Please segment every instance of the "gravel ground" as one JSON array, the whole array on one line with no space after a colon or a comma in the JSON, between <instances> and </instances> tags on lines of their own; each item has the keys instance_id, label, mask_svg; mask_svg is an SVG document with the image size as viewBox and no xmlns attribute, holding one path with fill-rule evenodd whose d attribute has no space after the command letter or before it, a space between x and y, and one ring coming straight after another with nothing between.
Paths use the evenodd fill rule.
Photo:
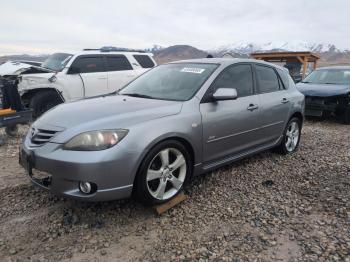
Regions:
<instances>
[{"instance_id":1,"label":"gravel ground","mask_svg":"<svg viewBox=\"0 0 350 262\"><path fill-rule=\"evenodd\" d=\"M332 122L307 121L303 130L302 141L298 152L285 157L269 152L263 153L205 175L195 178L185 191L190 198L161 216L156 215L154 211L131 200L127 200L93 204L76 202L58 198L31 186L17 163L18 139L9 140L5 146L0 147L0 261L7 261L171 261L269 261L273 260L288 261L350 261L350 127Z\"/></svg>"}]
</instances>

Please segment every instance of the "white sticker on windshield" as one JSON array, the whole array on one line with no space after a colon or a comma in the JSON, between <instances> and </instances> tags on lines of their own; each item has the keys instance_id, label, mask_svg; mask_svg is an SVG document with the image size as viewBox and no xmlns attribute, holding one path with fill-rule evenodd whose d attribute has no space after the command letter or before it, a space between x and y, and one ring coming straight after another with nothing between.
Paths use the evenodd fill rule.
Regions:
<instances>
[{"instance_id":1,"label":"white sticker on windshield","mask_svg":"<svg viewBox=\"0 0 350 262\"><path fill-rule=\"evenodd\" d=\"M206 69L196 68L190 68L186 67L182 69L181 72L185 72L190 73L200 74L204 72L205 70Z\"/></svg>"}]
</instances>

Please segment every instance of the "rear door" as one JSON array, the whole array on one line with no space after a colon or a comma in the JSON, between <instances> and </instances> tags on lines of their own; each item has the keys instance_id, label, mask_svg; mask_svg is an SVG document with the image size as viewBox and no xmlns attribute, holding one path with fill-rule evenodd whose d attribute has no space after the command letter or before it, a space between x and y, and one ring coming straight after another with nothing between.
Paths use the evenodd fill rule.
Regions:
<instances>
[{"instance_id":1,"label":"rear door","mask_svg":"<svg viewBox=\"0 0 350 262\"><path fill-rule=\"evenodd\" d=\"M213 93L219 88L235 88L238 94L238 98L234 100L218 101L205 101L200 104L200 110L202 117L203 139L203 159L205 163L216 161L226 156L232 156L243 153L248 150L254 147L259 141L257 133L259 110L259 98L254 92L254 87L252 67L249 63L242 63L233 65L228 67L218 76L209 89L207 93Z\"/></svg>"},{"instance_id":2,"label":"rear door","mask_svg":"<svg viewBox=\"0 0 350 262\"><path fill-rule=\"evenodd\" d=\"M263 64L255 64L255 72L259 96L261 115L259 119L261 127L259 135L264 138L264 143L274 143L282 134L288 118L290 109L290 105L287 87L283 83L281 78L274 67Z\"/></svg>"},{"instance_id":3,"label":"rear door","mask_svg":"<svg viewBox=\"0 0 350 262\"><path fill-rule=\"evenodd\" d=\"M120 89L135 78L136 74L132 66L126 56L122 55L107 55L106 57L105 55L108 73L108 88L111 93Z\"/></svg>"},{"instance_id":4,"label":"rear door","mask_svg":"<svg viewBox=\"0 0 350 262\"><path fill-rule=\"evenodd\" d=\"M78 69L80 73L81 79L83 81L84 91L85 97L91 97L108 93L107 78L107 74L104 61L103 56L93 55L87 56L80 56L72 63L71 67L74 67ZM80 75L74 74L68 76L71 77L79 78Z\"/></svg>"}]
</instances>

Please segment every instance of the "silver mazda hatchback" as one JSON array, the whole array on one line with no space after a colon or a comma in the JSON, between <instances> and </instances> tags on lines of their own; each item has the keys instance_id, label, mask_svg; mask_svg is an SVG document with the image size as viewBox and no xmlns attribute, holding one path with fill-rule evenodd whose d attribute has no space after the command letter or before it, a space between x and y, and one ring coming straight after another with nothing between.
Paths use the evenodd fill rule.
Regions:
<instances>
[{"instance_id":1,"label":"silver mazda hatchback","mask_svg":"<svg viewBox=\"0 0 350 262\"><path fill-rule=\"evenodd\" d=\"M180 61L159 66L149 71L127 85L120 92L100 97L60 105L46 113L33 124L25 138L20 151L20 162L33 183L58 195L89 201L101 201L125 198L133 195L146 204L155 204L167 201L179 193L192 175L205 173L247 156L273 148L283 154L293 153L299 144L304 112L304 97L296 88L286 69L263 61L224 58L220 59L203 59Z\"/></svg>"}]
</instances>

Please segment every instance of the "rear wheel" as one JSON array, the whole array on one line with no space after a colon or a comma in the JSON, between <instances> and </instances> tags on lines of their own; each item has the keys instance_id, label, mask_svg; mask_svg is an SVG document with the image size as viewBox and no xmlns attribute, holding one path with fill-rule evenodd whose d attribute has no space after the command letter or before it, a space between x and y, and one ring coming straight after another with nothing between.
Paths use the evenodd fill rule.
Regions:
<instances>
[{"instance_id":1,"label":"rear wheel","mask_svg":"<svg viewBox=\"0 0 350 262\"><path fill-rule=\"evenodd\" d=\"M154 147L146 156L142 164L135 180L135 184L134 193L138 200L148 205L164 203L168 201L179 193L192 174L192 161L190 156L185 147L177 141L168 140L161 143Z\"/></svg>"},{"instance_id":2,"label":"rear wheel","mask_svg":"<svg viewBox=\"0 0 350 262\"><path fill-rule=\"evenodd\" d=\"M294 117L294 118L290 119L284 132L283 138L279 146L276 148L279 153L286 155L286 154L293 153L298 148L300 140L301 132L301 122L298 118Z\"/></svg>"},{"instance_id":3,"label":"rear wheel","mask_svg":"<svg viewBox=\"0 0 350 262\"><path fill-rule=\"evenodd\" d=\"M57 92L51 90L47 90L38 93L33 96L30 102L30 107L34 110L33 114L34 118L37 118L50 109L63 102L59 96L58 96Z\"/></svg>"}]
</instances>

